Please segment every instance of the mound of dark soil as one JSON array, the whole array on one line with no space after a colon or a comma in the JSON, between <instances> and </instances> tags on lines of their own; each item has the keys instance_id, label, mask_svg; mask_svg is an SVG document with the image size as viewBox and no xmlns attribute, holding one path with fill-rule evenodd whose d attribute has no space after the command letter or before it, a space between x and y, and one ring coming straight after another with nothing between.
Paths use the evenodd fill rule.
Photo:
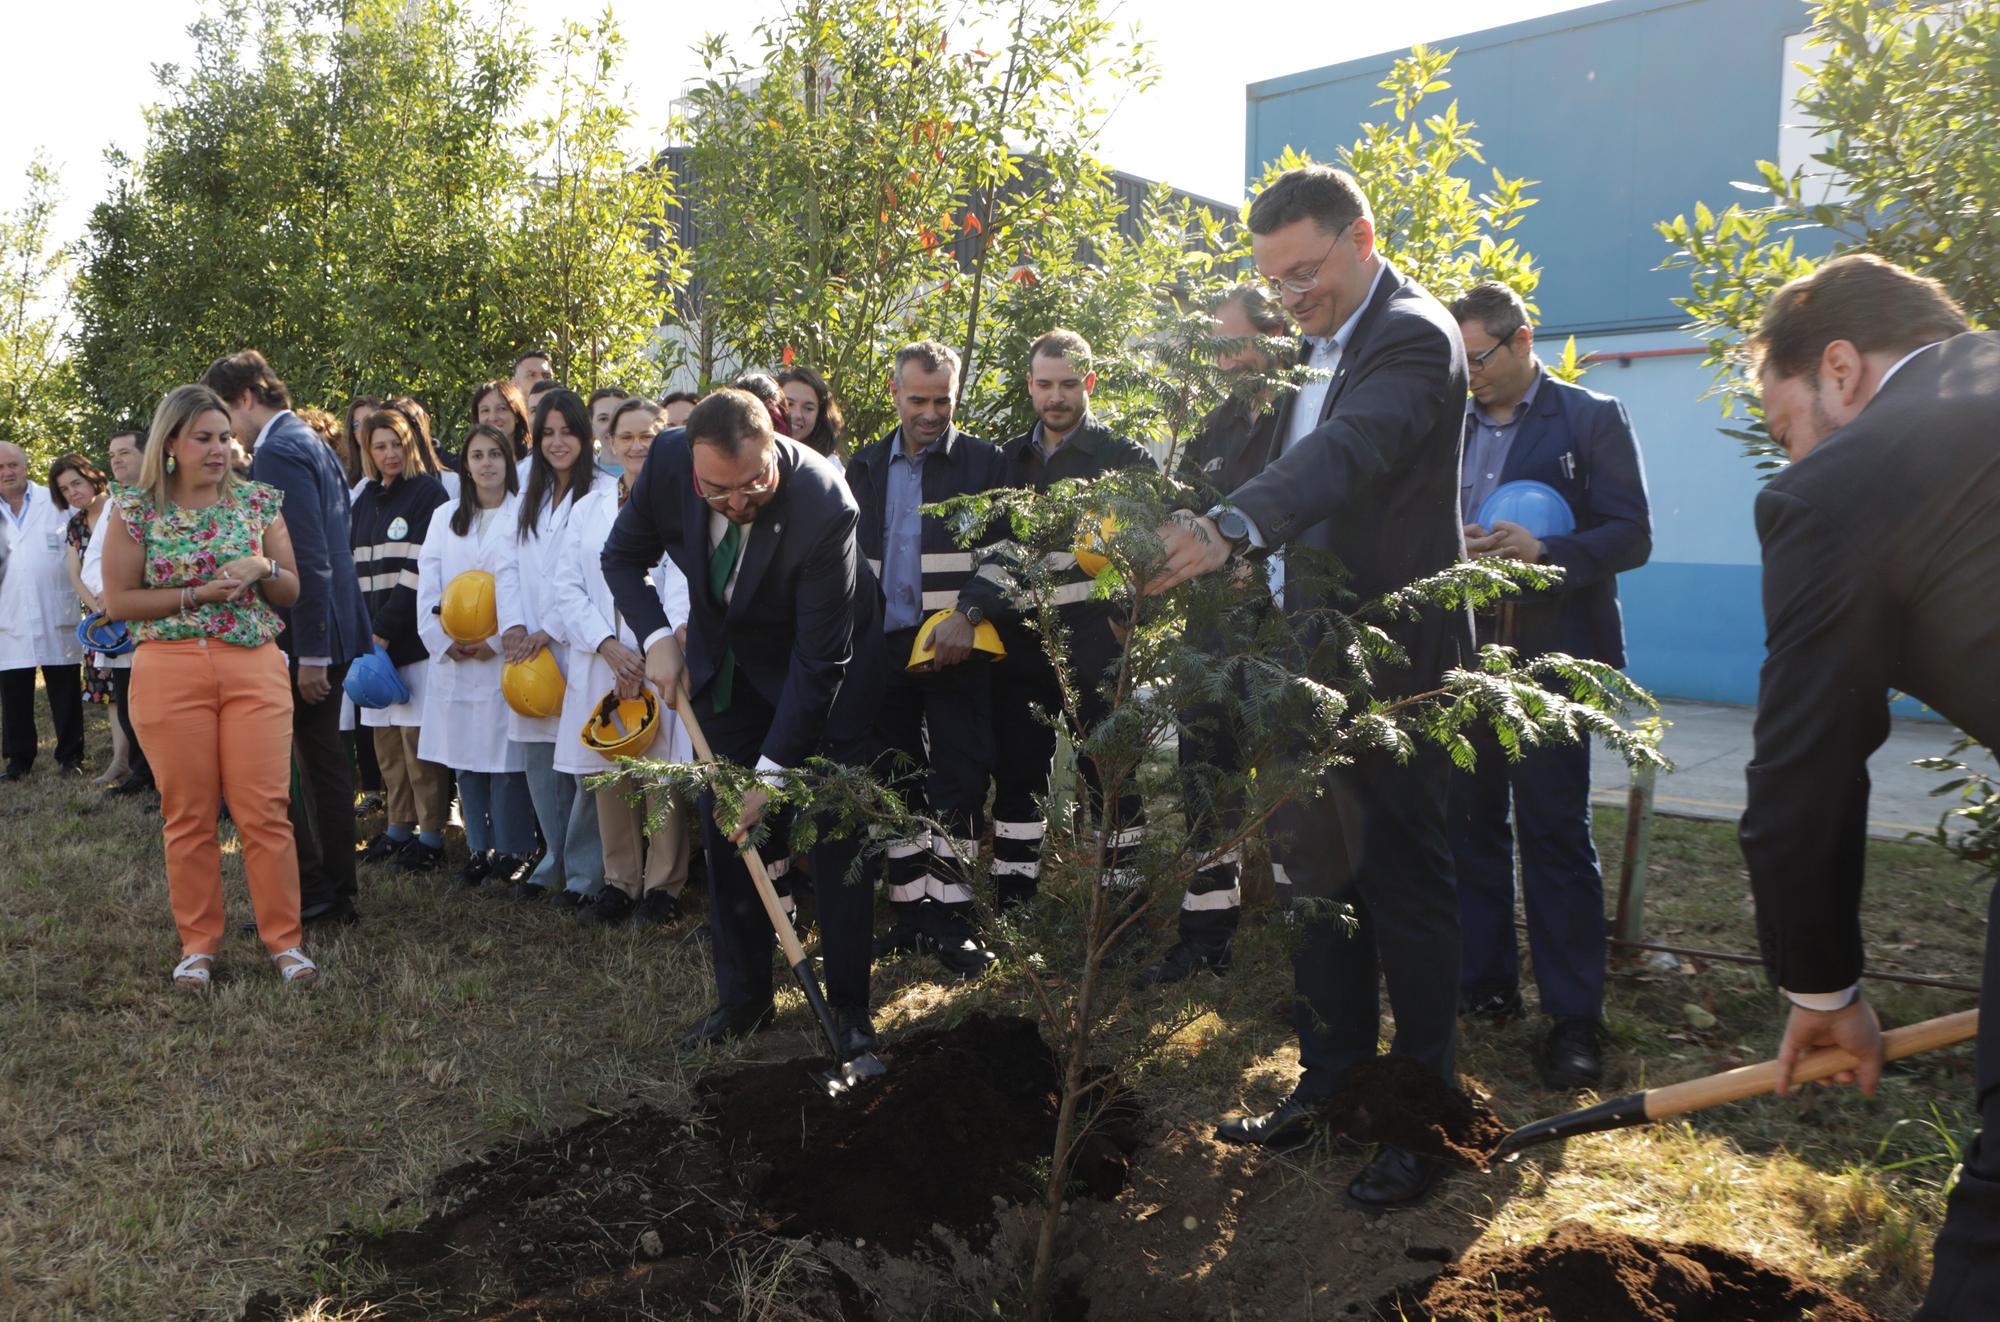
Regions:
<instances>
[{"instance_id":1,"label":"mound of dark soil","mask_svg":"<svg viewBox=\"0 0 2000 1322\"><path fill-rule=\"evenodd\" d=\"M1874 1314L1862 1306L1794 1274L1704 1242L1669 1244L1563 1221L1542 1242L1504 1253L1476 1256L1427 1281L1398 1290L1374 1304L1375 1319L1415 1322L1491 1322L1495 1317L1545 1319L1549 1322L1814 1322L1877 1322Z\"/></svg>"},{"instance_id":2,"label":"mound of dark soil","mask_svg":"<svg viewBox=\"0 0 2000 1322\"><path fill-rule=\"evenodd\" d=\"M804 1059L754 1067L700 1081L696 1089L749 1196L774 1217L781 1233L859 1239L894 1250L908 1250L941 1225L977 1245L989 1238L998 1201L1029 1202L1041 1194L1033 1170L1051 1154L1057 1115L1058 1075L1055 1060L1030 1020L979 1014L956 1026L909 1035L882 1050L888 1074L836 1100L828 1098L814 1076L826 1062ZM1131 1117L1106 1117L1099 1133L1080 1147L1074 1180L1099 1197L1114 1196L1123 1186Z\"/></svg>"},{"instance_id":3,"label":"mound of dark soil","mask_svg":"<svg viewBox=\"0 0 2000 1322\"><path fill-rule=\"evenodd\" d=\"M1381 1056L1353 1068L1325 1111L1327 1128L1366 1143L1386 1143L1478 1169L1510 1129L1485 1102L1447 1084L1435 1072L1407 1057Z\"/></svg>"},{"instance_id":4,"label":"mound of dark soil","mask_svg":"<svg viewBox=\"0 0 2000 1322\"><path fill-rule=\"evenodd\" d=\"M387 1283L344 1305L374 1307L370 1317L589 1322L730 1314L735 1263L729 1250L768 1229L770 1222L731 1196L727 1171L713 1146L692 1137L685 1120L642 1107L520 1143L448 1170L436 1179L433 1190L448 1206L413 1229L339 1235L326 1247L327 1258L383 1271ZM819 1263L808 1287L820 1290L817 1315L858 1322L871 1316L859 1287L831 1266ZM274 1297L255 1300L244 1317L276 1316Z\"/></svg>"}]
</instances>

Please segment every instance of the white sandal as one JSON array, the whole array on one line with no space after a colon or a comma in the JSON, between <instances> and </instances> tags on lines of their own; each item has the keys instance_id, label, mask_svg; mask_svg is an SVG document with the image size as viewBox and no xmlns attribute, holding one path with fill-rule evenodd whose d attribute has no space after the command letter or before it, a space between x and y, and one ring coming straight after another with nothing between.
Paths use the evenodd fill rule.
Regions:
<instances>
[{"instance_id":1,"label":"white sandal","mask_svg":"<svg viewBox=\"0 0 2000 1322\"><path fill-rule=\"evenodd\" d=\"M304 952L302 948L294 947L270 956L287 984L300 981L311 982L318 974L318 967Z\"/></svg>"},{"instance_id":2,"label":"white sandal","mask_svg":"<svg viewBox=\"0 0 2000 1322\"><path fill-rule=\"evenodd\" d=\"M211 971L215 956L211 954L199 953L185 956L174 968L171 977L174 985L190 990L205 990L211 985Z\"/></svg>"}]
</instances>

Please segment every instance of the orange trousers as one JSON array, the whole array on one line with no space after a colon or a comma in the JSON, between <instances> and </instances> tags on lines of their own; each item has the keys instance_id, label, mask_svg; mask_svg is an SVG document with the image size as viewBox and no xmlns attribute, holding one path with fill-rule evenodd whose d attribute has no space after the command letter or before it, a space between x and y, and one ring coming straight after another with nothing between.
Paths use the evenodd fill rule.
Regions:
<instances>
[{"instance_id":1,"label":"orange trousers","mask_svg":"<svg viewBox=\"0 0 2000 1322\"><path fill-rule=\"evenodd\" d=\"M160 794L170 901L185 955L217 953L225 930L220 848L217 837L218 808L226 801L241 842L249 891L262 941L272 954L302 945L300 885L296 843L288 816L292 735L292 697L286 660L274 643L248 649L216 640L144 641L135 654L129 702L132 721L143 745L160 751L152 766Z\"/></svg>"}]
</instances>

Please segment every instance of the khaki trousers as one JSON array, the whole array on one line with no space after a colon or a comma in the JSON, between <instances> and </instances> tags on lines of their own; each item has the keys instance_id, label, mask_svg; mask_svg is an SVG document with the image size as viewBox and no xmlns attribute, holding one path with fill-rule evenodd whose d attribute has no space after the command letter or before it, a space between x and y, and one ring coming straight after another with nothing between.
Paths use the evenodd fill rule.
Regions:
<instances>
[{"instance_id":1,"label":"khaki trousers","mask_svg":"<svg viewBox=\"0 0 2000 1322\"><path fill-rule=\"evenodd\" d=\"M379 727L372 731L384 785L387 823L398 826L414 826L421 832L442 834L448 818L453 784L451 769L417 757L420 727Z\"/></svg>"},{"instance_id":2,"label":"khaki trousers","mask_svg":"<svg viewBox=\"0 0 2000 1322\"><path fill-rule=\"evenodd\" d=\"M623 781L591 792L596 804L603 853L604 881L634 899L661 889L677 897L684 888L688 877L690 842L688 807L677 800L666 802L666 791L649 791L640 802L628 801ZM648 834L647 826L650 814L665 809L661 828Z\"/></svg>"}]
</instances>

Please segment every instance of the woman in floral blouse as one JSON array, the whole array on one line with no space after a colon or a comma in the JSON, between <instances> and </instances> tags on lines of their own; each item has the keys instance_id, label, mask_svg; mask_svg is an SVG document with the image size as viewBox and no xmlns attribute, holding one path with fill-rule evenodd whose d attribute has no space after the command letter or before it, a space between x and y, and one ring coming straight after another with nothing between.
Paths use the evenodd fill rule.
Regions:
<instances>
[{"instance_id":1,"label":"woman in floral blouse","mask_svg":"<svg viewBox=\"0 0 2000 1322\"><path fill-rule=\"evenodd\" d=\"M185 955L172 973L177 985L207 988L224 931L223 892L216 818L225 797L242 841L246 876L261 938L286 983L310 979L318 970L302 950L297 852L288 816L292 699L286 662L274 642L281 625L274 608L294 604L300 590L278 489L238 477L231 468L231 423L224 401L204 386L185 386L168 393L154 417L137 487L114 487L115 506L103 531L105 595L110 614L125 621L138 642L130 698L131 715L141 742L162 752L153 764L161 797L169 894Z\"/></svg>"}]
</instances>

